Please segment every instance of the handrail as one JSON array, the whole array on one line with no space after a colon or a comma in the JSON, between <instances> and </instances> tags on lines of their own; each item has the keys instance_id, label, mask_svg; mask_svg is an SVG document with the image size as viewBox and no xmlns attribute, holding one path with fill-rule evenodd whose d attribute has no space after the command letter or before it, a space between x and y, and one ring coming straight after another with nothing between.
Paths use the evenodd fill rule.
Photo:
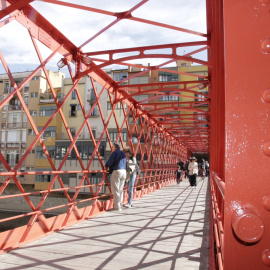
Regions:
<instances>
[{"instance_id":1,"label":"handrail","mask_svg":"<svg viewBox=\"0 0 270 270\"><path fill-rule=\"evenodd\" d=\"M223 198L224 201L225 198L225 182L220 179L215 172L214 174L213 172L213 177L216 183Z\"/></svg>"},{"instance_id":2,"label":"handrail","mask_svg":"<svg viewBox=\"0 0 270 270\"><path fill-rule=\"evenodd\" d=\"M223 208L225 197L225 182L220 179L215 172L211 172L210 182L211 200L212 211L213 227L213 238L212 240L210 235L210 241L214 242L216 257L216 268L220 270L224 269L223 268L223 262L224 240L224 222L223 218L224 210L224 206Z\"/></svg>"}]
</instances>

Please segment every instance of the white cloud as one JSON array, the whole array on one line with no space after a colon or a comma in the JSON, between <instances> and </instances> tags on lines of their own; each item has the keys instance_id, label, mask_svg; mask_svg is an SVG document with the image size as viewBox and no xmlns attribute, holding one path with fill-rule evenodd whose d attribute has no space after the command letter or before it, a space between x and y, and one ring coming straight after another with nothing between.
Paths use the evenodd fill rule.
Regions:
<instances>
[{"instance_id":1,"label":"white cloud","mask_svg":"<svg viewBox=\"0 0 270 270\"><path fill-rule=\"evenodd\" d=\"M113 26L90 43L83 47L84 52L95 51L162 44L184 42L198 40L204 40L203 38L193 35L129 20L123 20ZM50 22L56 27L78 47L113 21L115 17L82 10L76 9L50 4L40 1L34 1L31 5L36 9ZM205 33L206 31L206 22L205 1L201 0L192 0L188 1L180 0L151 0L132 13L134 17L141 18ZM25 64L29 63L39 65L39 62L27 30L16 22L14 21L0 29L0 48L8 64ZM67 2L115 12L122 12L131 8L141 1L135 0L79 0L70 0L65 2ZM145 59L137 62L158 64L161 60ZM50 53L43 45L39 45L40 49L44 58ZM57 57L49 64L54 66L60 57ZM3 72L0 66L0 73Z\"/></svg>"}]
</instances>

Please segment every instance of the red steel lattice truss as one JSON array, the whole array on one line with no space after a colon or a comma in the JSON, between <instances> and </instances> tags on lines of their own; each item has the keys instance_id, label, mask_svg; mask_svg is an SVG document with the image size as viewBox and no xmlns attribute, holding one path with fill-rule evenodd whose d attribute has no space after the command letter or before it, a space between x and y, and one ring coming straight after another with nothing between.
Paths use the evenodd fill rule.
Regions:
<instances>
[{"instance_id":1,"label":"red steel lattice truss","mask_svg":"<svg viewBox=\"0 0 270 270\"><path fill-rule=\"evenodd\" d=\"M267 269L270 264L269 229L270 194L260 189L254 184L248 189L245 165L262 161L268 164L268 171L260 167L253 178L262 177L269 180L269 139L265 131L269 120L265 115L269 109L269 75L260 81L268 65L269 41L264 25L269 7L269 0L234 1L230 0L223 1L205 0L207 29L203 33L133 15L148 5L152 0L132 1L126 12L115 12L92 7L87 4L81 5L76 1L37 0L1 1L0 22L1 30L16 22L27 29L26 35L31 39L34 51L40 63L27 78L17 85L5 56L5 48L0 47L0 59L14 90L6 95L0 103L1 112L14 98L18 99L27 118L28 124L34 131L35 137L15 166L11 168L4 154L0 152L0 159L5 169L0 175L4 180L0 188L0 201L18 197L23 198L29 207L29 213L2 219L1 223L28 217L28 224L0 234L1 251L5 252L107 210L112 207L112 198L106 200L107 194L100 194L101 188L109 183L100 150L101 141L105 139L111 148L112 143L108 127L112 122L117 132L117 139L123 147L128 144L141 158L140 163L141 175L137 177L135 199L175 181L174 177L175 165L179 158L185 159L193 153L210 153L211 161L211 206L210 253L212 257L210 268L229 269ZM113 18L93 34L83 33L83 43L77 46L58 29L59 18L50 17L53 23L46 19L42 7L56 6L64 13L68 10L84 12L88 16L96 16L96 24L104 17ZM134 25L134 29L165 29L173 42L162 42L155 36L156 42L131 47L116 43L116 48L108 44L100 51L88 49L90 44L123 22ZM22 95L23 89L40 70L44 72L56 109L40 131ZM42 136L56 116L60 118L70 141L69 148L57 168ZM63 99L59 99L48 72L48 67L55 58L60 60L58 64L67 68L73 84ZM63 111L68 99L75 90L81 108L83 119L75 135L71 133L68 120ZM21 166L36 145L41 147L50 165L50 171L20 171ZM51 174L51 180L47 188L41 191L27 192L20 181L19 176ZM194 80L180 80L187 74L179 69L168 69L168 65L180 61L190 61L208 67L208 74L188 73ZM84 127L88 130L95 149L85 166L76 144ZM78 85L86 75L90 78L95 98L90 111L86 111ZM138 68L142 70L116 82L103 70L115 65ZM96 108L99 112L103 131L98 139L94 137L89 116ZM181 79L171 82L158 82L150 80L153 72L174 73ZM52 193L62 192L67 202L44 209L44 203ZM83 174L76 187L65 187L62 176L67 173ZM78 162L78 170L64 170L63 167L72 151ZM102 109L101 96L107 92L111 108L107 116ZM104 173L99 184L92 184L89 173ZM65 209L58 217L45 217L46 213L59 208ZM149 77L149 82L136 84L129 81L144 75ZM16 185L19 192L7 195L5 191L11 183ZM87 188L91 197L79 200L81 188ZM261 134L257 134L254 128L250 128L250 134L244 133L250 126L254 127L262 123ZM90 169L95 157L102 169L96 170ZM181 33L186 33L188 42L176 42ZM44 45L51 51L43 60L41 49ZM40 200L35 207L31 199L33 195L40 195ZM263 92L261 99L255 94L253 90L260 87ZM117 107L121 104L123 118L118 118ZM168 98L165 103L159 100L167 96L176 97L178 101ZM256 116L249 117L251 107L257 110ZM146 59L156 64L135 64ZM143 35L136 31L136 40L143 39ZM249 151L245 148L251 142L255 148ZM239 161L239 154L248 156L244 161ZM249 30L257 37L251 42ZM127 141L121 136L124 129L127 133ZM252 51L252 64L246 61ZM202 82L208 93L200 91ZM101 85L101 91L97 91L95 82ZM237 162L242 169L235 169ZM199 57L200 53L205 53L206 57ZM260 200L252 192L260 194ZM71 196L70 190L76 190ZM129 34L123 31L122 36ZM262 180L260 186L265 186ZM240 260L236 255L241 254Z\"/></svg>"}]
</instances>

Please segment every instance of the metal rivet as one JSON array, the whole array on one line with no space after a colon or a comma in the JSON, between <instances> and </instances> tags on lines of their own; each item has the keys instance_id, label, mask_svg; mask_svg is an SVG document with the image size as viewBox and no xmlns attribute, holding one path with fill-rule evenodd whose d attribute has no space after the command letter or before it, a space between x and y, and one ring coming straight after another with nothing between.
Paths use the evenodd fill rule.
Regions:
<instances>
[{"instance_id":1,"label":"metal rivet","mask_svg":"<svg viewBox=\"0 0 270 270\"><path fill-rule=\"evenodd\" d=\"M270 194L267 194L267 195L263 197L263 204L264 208L268 211L270 211Z\"/></svg>"},{"instance_id":2,"label":"metal rivet","mask_svg":"<svg viewBox=\"0 0 270 270\"><path fill-rule=\"evenodd\" d=\"M261 41L261 50L265 53L270 53L270 39L268 38Z\"/></svg>"},{"instance_id":3,"label":"metal rivet","mask_svg":"<svg viewBox=\"0 0 270 270\"><path fill-rule=\"evenodd\" d=\"M270 89L265 90L262 94L262 100L267 103L270 103Z\"/></svg>"},{"instance_id":4,"label":"metal rivet","mask_svg":"<svg viewBox=\"0 0 270 270\"><path fill-rule=\"evenodd\" d=\"M263 251L262 256L262 260L265 265L270 267L270 253L269 249L267 249Z\"/></svg>"},{"instance_id":5,"label":"metal rivet","mask_svg":"<svg viewBox=\"0 0 270 270\"><path fill-rule=\"evenodd\" d=\"M263 149L262 149L265 155L270 156L270 141L266 141L263 146Z\"/></svg>"},{"instance_id":6,"label":"metal rivet","mask_svg":"<svg viewBox=\"0 0 270 270\"><path fill-rule=\"evenodd\" d=\"M259 0L259 4L260 3L264 5L270 4L270 0Z\"/></svg>"},{"instance_id":7,"label":"metal rivet","mask_svg":"<svg viewBox=\"0 0 270 270\"><path fill-rule=\"evenodd\" d=\"M255 243L259 241L262 237L264 232L264 226L263 222L259 216L251 209L247 208L239 208L232 216L232 227L237 237L244 242L249 243Z\"/></svg>"}]
</instances>

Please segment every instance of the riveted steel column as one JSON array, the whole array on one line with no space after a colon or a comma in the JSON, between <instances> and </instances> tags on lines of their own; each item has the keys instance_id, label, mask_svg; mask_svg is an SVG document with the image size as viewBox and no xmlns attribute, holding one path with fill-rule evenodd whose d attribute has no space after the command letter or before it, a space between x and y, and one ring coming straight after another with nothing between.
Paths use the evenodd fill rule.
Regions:
<instances>
[{"instance_id":1,"label":"riveted steel column","mask_svg":"<svg viewBox=\"0 0 270 270\"><path fill-rule=\"evenodd\" d=\"M244 1L224 0L225 80L225 131L226 135L225 156L225 181L226 185L225 206L225 222L224 269L270 269L270 147L270 96L269 92L270 84L270 33L269 29L270 19L270 0L248 0Z\"/></svg>"}]
</instances>

